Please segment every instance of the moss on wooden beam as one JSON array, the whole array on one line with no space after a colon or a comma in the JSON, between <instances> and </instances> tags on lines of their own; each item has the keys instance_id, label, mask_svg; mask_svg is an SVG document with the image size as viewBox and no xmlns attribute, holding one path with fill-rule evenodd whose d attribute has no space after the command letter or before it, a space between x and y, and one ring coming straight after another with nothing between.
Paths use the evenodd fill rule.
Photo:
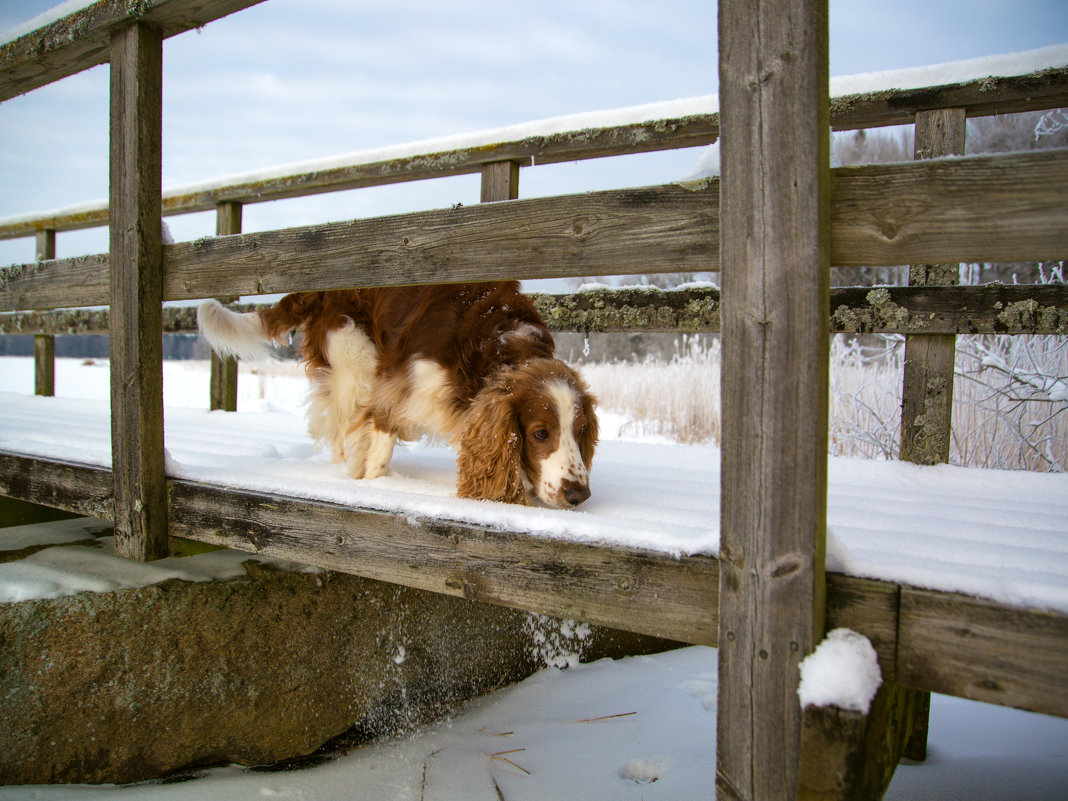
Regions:
<instances>
[{"instance_id":1,"label":"moss on wooden beam","mask_svg":"<svg viewBox=\"0 0 1068 801\"><path fill-rule=\"evenodd\" d=\"M1016 285L991 284L980 286L936 287L856 287L838 288L831 290L831 333L1068 334L1068 284ZM591 333L636 331L678 333L717 333L720 325L720 292L715 286L696 286L678 290L662 290L651 286L619 289L604 287L564 295L532 294L535 303L551 330ZM0 314L0 334L108 334L109 318L108 309L63 309L54 311ZM196 306L165 307L162 326L165 333L197 333ZM237 304L230 308L245 312L267 307L261 304Z\"/></svg>"}]
</instances>

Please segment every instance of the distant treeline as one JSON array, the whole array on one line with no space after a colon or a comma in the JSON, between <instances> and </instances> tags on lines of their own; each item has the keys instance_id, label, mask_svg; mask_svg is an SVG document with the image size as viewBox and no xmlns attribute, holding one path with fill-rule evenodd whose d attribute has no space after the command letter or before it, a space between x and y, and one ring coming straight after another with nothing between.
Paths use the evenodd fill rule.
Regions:
<instances>
[{"instance_id":1,"label":"distant treeline","mask_svg":"<svg viewBox=\"0 0 1068 801\"><path fill-rule=\"evenodd\" d=\"M84 335L55 335L55 356L61 358L82 358L107 359L109 355L109 337L104 334L88 334ZM170 360L195 359L207 359L209 354L208 346L196 334L163 334L163 358ZM0 356L32 356L34 352L34 337L30 335L0 335Z\"/></svg>"}]
</instances>

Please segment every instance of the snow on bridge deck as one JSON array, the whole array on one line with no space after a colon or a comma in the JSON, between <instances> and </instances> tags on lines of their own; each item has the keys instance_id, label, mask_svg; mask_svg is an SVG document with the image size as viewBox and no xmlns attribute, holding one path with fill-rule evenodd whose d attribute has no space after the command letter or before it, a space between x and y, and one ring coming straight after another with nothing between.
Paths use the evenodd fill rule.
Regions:
<instances>
[{"instance_id":1,"label":"snow on bridge deck","mask_svg":"<svg viewBox=\"0 0 1068 801\"><path fill-rule=\"evenodd\" d=\"M676 554L717 554L719 542L719 452L716 448L621 440L610 429L599 447L593 471L593 497L578 510L560 511L454 498L455 466L451 449L428 444L398 445L388 476L356 482L311 445L302 415L287 411L228 414L169 405L166 411L167 472L170 477L424 517L429 516L540 536L629 546ZM832 458L829 466L828 567L831 571L941 591L961 592L1012 605L1068 612L1068 475L970 469L950 466L920 467L906 463ZM0 451L102 466L110 466L110 428L107 401L45 398L0 391Z\"/></svg>"}]
</instances>

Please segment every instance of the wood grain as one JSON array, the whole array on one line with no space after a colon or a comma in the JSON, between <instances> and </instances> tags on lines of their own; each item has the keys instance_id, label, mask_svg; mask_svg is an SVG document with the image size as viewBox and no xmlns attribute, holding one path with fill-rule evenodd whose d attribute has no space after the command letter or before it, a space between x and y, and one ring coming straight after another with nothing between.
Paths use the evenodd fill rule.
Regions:
<instances>
[{"instance_id":1,"label":"wood grain","mask_svg":"<svg viewBox=\"0 0 1068 801\"><path fill-rule=\"evenodd\" d=\"M566 542L486 529L462 523L399 515L168 479L169 534L203 542L276 555L299 562L541 612L608 625L693 643L715 645L718 560L706 557L673 557L642 551ZM910 686L1068 717L1062 678L1068 673L1068 615L831 573L827 582L827 626L846 626L865 635L876 645L884 677ZM0 495L110 521L113 491L110 469L52 459L37 459L0 450Z\"/></svg>"},{"instance_id":2,"label":"wood grain","mask_svg":"<svg viewBox=\"0 0 1068 801\"><path fill-rule=\"evenodd\" d=\"M900 458L904 461L929 465L949 462L955 362L955 335L925 334L906 336L903 383ZM964 154L966 139L965 108L954 108L922 112L916 116L914 143L915 159L925 159ZM955 285L959 283L959 264L911 265L909 273L909 285Z\"/></svg>"},{"instance_id":3,"label":"wood grain","mask_svg":"<svg viewBox=\"0 0 1068 801\"><path fill-rule=\"evenodd\" d=\"M210 358L209 397L209 410L237 411L237 401L238 364L236 358L232 356L221 357L213 349ZM235 202L224 202L219 204L216 210L216 236L236 235L242 231L242 205ZM227 302L231 298L218 298L223 302Z\"/></svg>"},{"instance_id":4,"label":"wood grain","mask_svg":"<svg viewBox=\"0 0 1068 801\"><path fill-rule=\"evenodd\" d=\"M144 561L167 556L162 377L162 240L160 218L162 71L162 35L159 29L137 23L117 31L113 37L111 59L111 131L109 196L112 215L110 230L110 354L112 463L114 467L116 553Z\"/></svg>"},{"instance_id":5,"label":"wood grain","mask_svg":"<svg viewBox=\"0 0 1068 801\"><path fill-rule=\"evenodd\" d=\"M34 378L35 394L42 396L55 396L55 342L54 335L48 334L38 334L34 339ZM36 261L54 259L56 255L56 230L42 230L37 233L35 238L36 250Z\"/></svg>"},{"instance_id":6,"label":"wood grain","mask_svg":"<svg viewBox=\"0 0 1068 801\"><path fill-rule=\"evenodd\" d=\"M830 333L1064 334L1068 334L1068 284L1030 285L993 284L980 286L942 287L850 287L830 289ZM718 332L720 328L720 292L714 286L666 291L651 287L589 290L565 295L532 294L533 300L550 328L556 331L609 332L651 331L675 333ZM73 334L107 333L110 316L106 309L65 309L56 311L0 313L0 334L68 333ZM197 329L195 308L167 306L163 311L164 333L195 333ZM241 304L233 307L244 312L266 307L270 304Z\"/></svg>"},{"instance_id":7,"label":"wood grain","mask_svg":"<svg viewBox=\"0 0 1068 801\"><path fill-rule=\"evenodd\" d=\"M720 0L719 11L721 154L722 373L722 460L721 509L719 675L716 776L716 798L779 801L798 797L802 714L797 698L798 664L823 635L826 508L829 278L829 155L827 11L826 0L789 0L776 4L755 4L742 0Z\"/></svg>"},{"instance_id":8,"label":"wood grain","mask_svg":"<svg viewBox=\"0 0 1068 801\"><path fill-rule=\"evenodd\" d=\"M1005 155L928 160L896 165L844 167L835 171L832 211L832 265L851 266L958 262L1007 262L1063 259L1068 251L1068 200L1062 188L1068 183L1068 149Z\"/></svg>"},{"instance_id":9,"label":"wood grain","mask_svg":"<svg viewBox=\"0 0 1068 801\"><path fill-rule=\"evenodd\" d=\"M716 112L625 125L593 128L495 144L490 146L424 154L373 163L355 163L324 170L251 180L194 192L170 191L163 196L163 214L178 214L209 210L222 202L254 203L334 191L477 172L486 163L508 159L525 166L712 144L718 138L719 118ZM835 131L883 125L911 123L916 112L947 107L964 107L969 117L1068 106L1068 67L1019 76L996 77L926 89L893 90L841 96L831 100L831 120ZM103 206L66 213L61 211L32 218L0 222L0 239L27 236L43 228L71 230L107 224L107 207Z\"/></svg>"},{"instance_id":10,"label":"wood grain","mask_svg":"<svg viewBox=\"0 0 1068 801\"><path fill-rule=\"evenodd\" d=\"M718 181L697 187L673 185L481 205L179 243L165 247L165 300L378 285L635 273L718 270L719 218ZM1064 258L1068 248L1068 200L1061 188L1068 183L1068 150L843 168L835 171L832 204L832 259L835 264L852 266L969 261L1021 261ZM107 257L98 255L16 266L0 271L0 310L46 309L108 304Z\"/></svg>"},{"instance_id":11,"label":"wood grain","mask_svg":"<svg viewBox=\"0 0 1068 801\"><path fill-rule=\"evenodd\" d=\"M901 684L937 692L1068 718L1068 615L1040 610L1018 608L961 595L903 587L901 597L897 676Z\"/></svg>"}]
</instances>

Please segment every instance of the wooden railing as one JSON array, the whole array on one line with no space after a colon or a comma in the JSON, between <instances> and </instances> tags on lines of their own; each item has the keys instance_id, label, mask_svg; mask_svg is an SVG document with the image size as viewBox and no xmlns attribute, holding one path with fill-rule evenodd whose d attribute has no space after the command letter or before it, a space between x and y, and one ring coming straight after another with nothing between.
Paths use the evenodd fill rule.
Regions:
<instances>
[{"instance_id":1,"label":"wooden railing","mask_svg":"<svg viewBox=\"0 0 1068 801\"><path fill-rule=\"evenodd\" d=\"M927 339L967 331L1065 334L1068 299L1063 287L827 288L828 266L1062 259L1068 251L1068 151L1053 151L828 170L828 129L928 120L944 112L957 122L970 115L1068 105L1068 69L928 89L835 99L826 98L826 5L814 0L790 0L765 13L740 0L720 0L724 180L524 200L239 235L240 203L462 172L482 172L484 201L516 198L519 166L707 143L719 135L719 115L704 115L496 144L459 153L432 153L163 197L158 170L133 170L159 157L159 52L173 25L200 25L251 2L155 0L128 12L107 1L0 49L0 99L110 59L112 88L111 208L0 224L0 236L40 235L43 260L4 271L0 279L4 331L109 330L112 343L113 470L0 452L0 488L11 497L114 520L121 554L146 560L167 552L167 536L185 537L450 594L720 647L719 792L730 798L789 798L806 782L801 745L802 722L795 694L797 664L829 626L847 626L868 636L877 648L889 705L902 687L933 690L1067 716L1068 616L883 582L824 574L826 435L826 338L831 331L896 331ZM165 478L159 340L164 329L190 330L188 310L161 310L162 301L358 286L710 270L725 267L722 305L717 291L590 293L540 300L553 327L586 330L724 330L724 504L721 558L685 557L511 535L460 522L403 516ZM223 237L166 245L159 242L159 215L217 207ZM111 221L112 241L107 255L48 260L52 232ZM754 96L782 123L752 131ZM790 69L751 74L750 64L773 64L791 49ZM795 21L789 45L775 42L781 18ZM69 50L55 42L84 39L90 44ZM944 371L943 356L925 361ZM108 305L108 312L69 309ZM751 202L757 193L778 205Z\"/></svg>"}]
</instances>

